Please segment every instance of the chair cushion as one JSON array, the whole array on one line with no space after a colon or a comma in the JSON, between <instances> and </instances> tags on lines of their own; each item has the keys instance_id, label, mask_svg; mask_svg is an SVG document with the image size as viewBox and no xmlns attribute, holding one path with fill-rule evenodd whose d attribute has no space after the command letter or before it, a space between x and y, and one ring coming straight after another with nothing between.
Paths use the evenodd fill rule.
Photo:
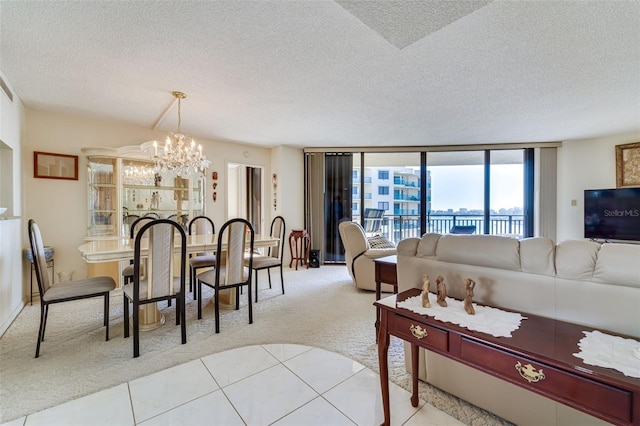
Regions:
<instances>
[{"instance_id":1,"label":"chair cushion","mask_svg":"<svg viewBox=\"0 0 640 426\"><path fill-rule=\"evenodd\" d=\"M139 283L139 300L147 300L147 292L148 280L141 280ZM123 286L123 293L132 301L134 297L134 285L135 284L131 283Z\"/></svg>"},{"instance_id":2,"label":"chair cushion","mask_svg":"<svg viewBox=\"0 0 640 426\"><path fill-rule=\"evenodd\" d=\"M143 301L148 299L147 294L148 296L148 279L144 279L139 281L139 300ZM133 300L134 288L134 283L130 283L123 286L123 293L131 300ZM181 281L180 277L173 277L173 291L174 292L170 293L174 295L179 293L181 288ZM168 296L168 294L163 294L157 295L151 297L161 297Z\"/></svg>"},{"instance_id":3,"label":"chair cushion","mask_svg":"<svg viewBox=\"0 0 640 426\"><path fill-rule=\"evenodd\" d=\"M200 255L192 257L189 261L191 267L194 268L213 267L216 263L216 255Z\"/></svg>"},{"instance_id":4,"label":"chair cushion","mask_svg":"<svg viewBox=\"0 0 640 426\"><path fill-rule=\"evenodd\" d=\"M267 268L276 267L281 265L281 259L268 256L254 256L253 261L253 269L262 269ZM245 260L245 265L248 266L248 260Z\"/></svg>"},{"instance_id":5,"label":"chair cushion","mask_svg":"<svg viewBox=\"0 0 640 426\"><path fill-rule=\"evenodd\" d=\"M81 297L93 295L97 296L101 294L115 289L116 285L114 280L110 277L106 276L101 276L67 282L59 283L50 287L43 296L43 300L46 302L51 302L68 298Z\"/></svg>"},{"instance_id":6,"label":"chair cushion","mask_svg":"<svg viewBox=\"0 0 640 426\"><path fill-rule=\"evenodd\" d=\"M122 273L123 276L125 277L129 276L133 276L134 272L134 266L135 265L131 264L123 268Z\"/></svg>"},{"instance_id":7,"label":"chair cushion","mask_svg":"<svg viewBox=\"0 0 640 426\"><path fill-rule=\"evenodd\" d=\"M197 279L202 281L205 284L211 287L215 287L215 278L216 270L208 270L210 271L203 272L197 275ZM221 287L225 285L226 268L222 267L224 268L220 268L220 279ZM249 270L246 266L243 271L244 273L244 277L246 281L248 278ZM238 284L236 283L230 283L233 284Z\"/></svg>"}]
</instances>

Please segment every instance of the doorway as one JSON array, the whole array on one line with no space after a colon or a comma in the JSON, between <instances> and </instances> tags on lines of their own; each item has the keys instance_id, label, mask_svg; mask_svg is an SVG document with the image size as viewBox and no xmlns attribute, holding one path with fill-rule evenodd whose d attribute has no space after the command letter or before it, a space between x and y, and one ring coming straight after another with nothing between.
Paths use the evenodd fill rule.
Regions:
<instances>
[{"instance_id":1,"label":"doorway","mask_svg":"<svg viewBox=\"0 0 640 426\"><path fill-rule=\"evenodd\" d=\"M263 190L262 185L264 168L247 165L234 163L228 163L227 172L227 192L228 196L227 213L227 218L243 218L249 221L252 225L256 234L262 234L263 224Z\"/></svg>"}]
</instances>

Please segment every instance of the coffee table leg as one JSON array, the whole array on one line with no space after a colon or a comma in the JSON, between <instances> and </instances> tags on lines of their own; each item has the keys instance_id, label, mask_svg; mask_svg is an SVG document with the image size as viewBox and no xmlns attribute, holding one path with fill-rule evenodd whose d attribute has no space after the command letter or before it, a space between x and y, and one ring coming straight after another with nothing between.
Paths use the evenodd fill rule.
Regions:
<instances>
[{"instance_id":1,"label":"coffee table leg","mask_svg":"<svg viewBox=\"0 0 640 426\"><path fill-rule=\"evenodd\" d=\"M413 393L411 399L411 403L413 407L417 407L419 402L418 391L418 367L419 355L418 346L414 344L411 345L412 369L412 375Z\"/></svg>"},{"instance_id":2,"label":"coffee table leg","mask_svg":"<svg viewBox=\"0 0 640 426\"><path fill-rule=\"evenodd\" d=\"M390 414L389 393L388 370L388 359L389 335L387 331L387 311L381 313L381 321L378 336L378 352L381 388L384 417L384 426L390 426Z\"/></svg>"}]
</instances>

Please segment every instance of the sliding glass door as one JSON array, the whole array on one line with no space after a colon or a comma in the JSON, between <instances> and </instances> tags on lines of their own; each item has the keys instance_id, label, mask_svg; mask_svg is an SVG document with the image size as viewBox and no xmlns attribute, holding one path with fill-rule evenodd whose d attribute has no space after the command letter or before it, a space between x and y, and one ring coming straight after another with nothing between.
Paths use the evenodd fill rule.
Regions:
<instances>
[{"instance_id":1,"label":"sliding glass door","mask_svg":"<svg viewBox=\"0 0 640 426\"><path fill-rule=\"evenodd\" d=\"M453 152L427 152L427 173L430 185L431 200L427 214L427 232L444 234L449 233L457 233L480 234L484 233L485 208L484 203L484 151L457 151Z\"/></svg>"},{"instance_id":2,"label":"sliding glass door","mask_svg":"<svg viewBox=\"0 0 640 426\"><path fill-rule=\"evenodd\" d=\"M524 150L496 150L490 151L490 225L489 233L495 235L502 235L520 237L528 236L524 228L524 218L525 189L524 180L525 175L524 164Z\"/></svg>"},{"instance_id":3,"label":"sliding glass door","mask_svg":"<svg viewBox=\"0 0 640 426\"><path fill-rule=\"evenodd\" d=\"M368 235L382 235L393 241L398 241L404 238L421 235L420 228L421 194L420 153L365 153L361 155L355 154L353 174L353 220L359 222L363 227ZM364 168L361 163L360 156L364 161Z\"/></svg>"}]
</instances>

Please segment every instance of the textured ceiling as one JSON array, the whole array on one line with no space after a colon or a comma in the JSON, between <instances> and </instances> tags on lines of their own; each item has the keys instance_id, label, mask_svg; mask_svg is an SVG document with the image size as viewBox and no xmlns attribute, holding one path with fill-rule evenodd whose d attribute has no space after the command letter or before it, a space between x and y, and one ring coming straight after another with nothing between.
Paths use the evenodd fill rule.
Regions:
<instances>
[{"instance_id":1,"label":"textured ceiling","mask_svg":"<svg viewBox=\"0 0 640 426\"><path fill-rule=\"evenodd\" d=\"M270 146L362 146L470 144L569 140L640 131L640 1L610 1L240 1L0 1L0 69L26 106L130 123L163 130L177 129L175 105L161 121L162 114L172 103L171 90L181 90L189 96L182 104L183 130L195 136Z\"/></svg>"}]
</instances>

